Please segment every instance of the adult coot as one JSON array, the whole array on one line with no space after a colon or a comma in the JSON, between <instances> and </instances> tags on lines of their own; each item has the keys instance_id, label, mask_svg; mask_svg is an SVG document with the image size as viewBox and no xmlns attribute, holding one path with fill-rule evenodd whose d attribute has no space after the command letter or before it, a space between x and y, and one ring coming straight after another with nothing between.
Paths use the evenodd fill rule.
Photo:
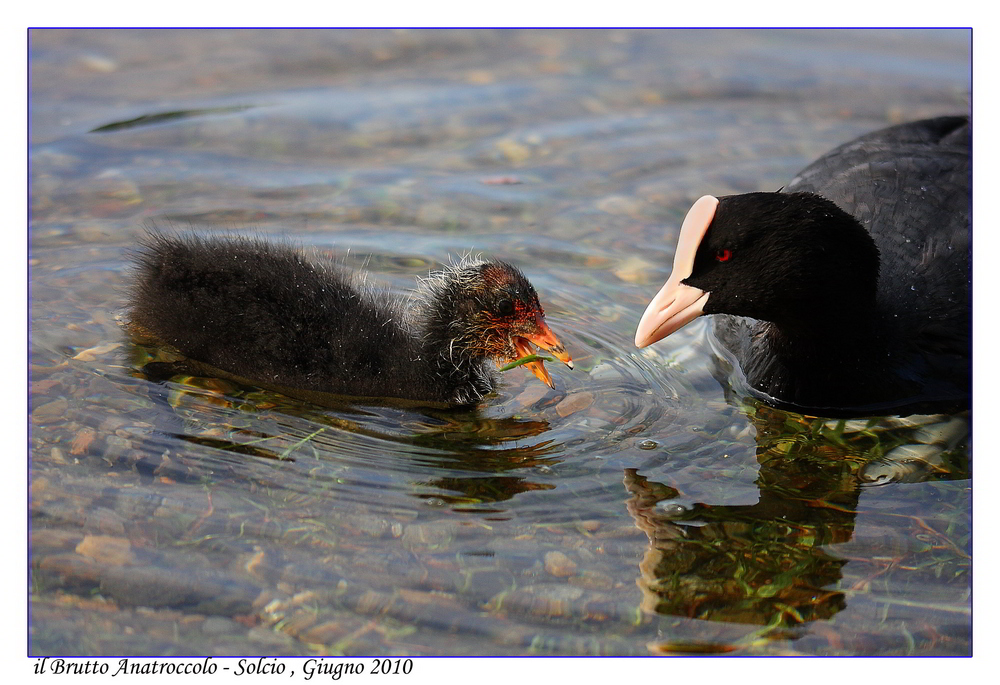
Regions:
<instances>
[{"instance_id":1,"label":"adult coot","mask_svg":"<svg viewBox=\"0 0 1000 685\"><path fill-rule=\"evenodd\" d=\"M669 280L648 305L638 325L635 344L641 348L665 337L701 314L727 314L716 326L716 336L735 356L751 386L773 404L827 414L922 411L966 408L970 401L970 123L967 116L950 116L899 125L871 133L836 148L805 168L782 191L700 198L690 210L682 226Z\"/></svg>"},{"instance_id":2,"label":"adult coot","mask_svg":"<svg viewBox=\"0 0 1000 685\"><path fill-rule=\"evenodd\" d=\"M368 397L390 397L460 404L474 403L495 388L494 362L514 361L532 352L532 343L550 352L572 368L571 358L546 323L534 288L520 271L506 262L468 259L428 278L412 299L399 298L318 254L306 254L291 247L247 238L179 237L150 232L135 256L136 269L127 322L135 331L174 346L187 357L249 380L287 388ZM552 380L540 360L526 364L537 377L552 387Z\"/></svg>"}]
</instances>

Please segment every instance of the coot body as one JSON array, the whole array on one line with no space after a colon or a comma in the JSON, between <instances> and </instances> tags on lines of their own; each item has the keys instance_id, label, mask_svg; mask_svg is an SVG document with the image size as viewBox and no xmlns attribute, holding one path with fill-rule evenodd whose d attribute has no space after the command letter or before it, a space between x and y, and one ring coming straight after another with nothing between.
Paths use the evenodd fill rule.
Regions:
<instances>
[{"instance_id":1,"label":"coot body","mask_svg":"<svg viewBox=\"0 0 1000 685\"><path fill-rule=\"evenodd\" d=\"M646 309L637 331L636 344L641 347L661 339L701 314L717 314L716 336L735 357L755 392L774 405L831 415L960 409L969 406L971 381L970 236L970 122L966 116L936 118L885 128L838 147L805 168L780 192L701 198L692 208L682 228L671 278Z\"/></svg>"},{"instance_id":2,"label":"coot body","mask_svg":"<svg viewBox=\"0 0 1000 685\"><path fill-rule=\"evenodd\" d=\"M495 362L511 362L533 351L529 341L548 350L571 366L570 358L544 320L535 290L520 271L505 262L468 259L426 279L413 298L400 298L322 255L250 238L182 237L150 232L135 256L135 273L128 316L130 327L178 349L185 356L242 378L285 388L367 397L388 397L458 404L474 403L495 388ZM553 384L541 361L526 366L549 386Z\"/></svg>"}]
</instances>

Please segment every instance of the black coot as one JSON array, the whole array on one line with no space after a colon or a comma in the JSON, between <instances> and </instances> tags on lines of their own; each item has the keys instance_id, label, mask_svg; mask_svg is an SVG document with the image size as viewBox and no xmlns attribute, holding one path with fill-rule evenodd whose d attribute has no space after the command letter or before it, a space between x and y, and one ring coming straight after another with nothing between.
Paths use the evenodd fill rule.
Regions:
<instances>
[{"instance_id":1,"label":"black coot","mask_svg":"<svg viewBox=\"0 0 1000 685\"><path fill-rule=\"evenodd\" d=\"M240 377L280 387L366 397L390 397L464 405L478 400L495 388L495 362L511 362L533 352L532 342L571 366L571 359L546 323L534 288L519 270L504 262L467 259L426 279L412 298L398 298L324 257L254 239L181 237L150 233L135 256L136 269L127 321L135 332L174 346L185 356ZM540 360L526 366L551 387L552 381Z\"/></svg>"},{"instance_id":2,"label":"black coot","mask_svg":"<svg viewBox=\"0 0 1000 685\"><path fill-rule=\"evenodd\" d=\"M831 151L801 171L783 191L698 199L683 223L669 280L648 306L638 326L635 344L641 348L665 337L701 314L728 314L716 326L717 337L735 355L751 386L773 404L824 414L873 413L959 409L969 406L971 373L970 310L970 170L971 135L969 118L955 115L894 126L861 137Z\"/></svg>"}]
</instances>

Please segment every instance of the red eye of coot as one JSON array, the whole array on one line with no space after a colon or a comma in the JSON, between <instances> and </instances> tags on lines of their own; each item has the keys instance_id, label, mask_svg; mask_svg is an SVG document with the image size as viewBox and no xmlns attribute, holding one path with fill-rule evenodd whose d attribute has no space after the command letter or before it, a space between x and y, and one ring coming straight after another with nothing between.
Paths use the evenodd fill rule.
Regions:
<instances>
[{"instance_id":1,"label":"red eye of coot","mask_svg":"<svg viewBox=\"0 0 1000 685\"><path fill-rule=\"evenodd\" d=\"M718 262L726 262L731 258L732 254L731 250L726 248L718 250L715 258Z\"/></svg>"}]
</instances>

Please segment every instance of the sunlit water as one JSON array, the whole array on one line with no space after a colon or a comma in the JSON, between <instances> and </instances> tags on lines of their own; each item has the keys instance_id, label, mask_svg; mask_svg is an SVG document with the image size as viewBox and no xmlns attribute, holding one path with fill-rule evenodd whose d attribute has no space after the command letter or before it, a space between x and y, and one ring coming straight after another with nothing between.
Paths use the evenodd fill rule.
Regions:
<instances>
[{"instance_id":1,"label":"sunlit water","mask_svg":"<svg viewBox=\"0 0 1000 685\"><path fill-rule=\"evenodd\" d=\"M778 188L807 162L839 142L889 123L968 110L969 36L964 32L35 32L31 36L30 415L30 649L34 655L431 654L969 654L971 647L970 416L837 422L758 407L711 344L711 321L696 322L648 351L631 344L640 312L667 275L680 219L697 196ZM404 293L429 270L471 251L519 264L539 291L548 321L577 362L574 370L549 363L557 388L550 391L522 368L504 373L501 390L473 411L311 401L217 379L153 374L165 351L132 343L118 326L128 282L127 251L148 224L183 230L253 233L318 248Z\"/></svg>"}]
</instances>

